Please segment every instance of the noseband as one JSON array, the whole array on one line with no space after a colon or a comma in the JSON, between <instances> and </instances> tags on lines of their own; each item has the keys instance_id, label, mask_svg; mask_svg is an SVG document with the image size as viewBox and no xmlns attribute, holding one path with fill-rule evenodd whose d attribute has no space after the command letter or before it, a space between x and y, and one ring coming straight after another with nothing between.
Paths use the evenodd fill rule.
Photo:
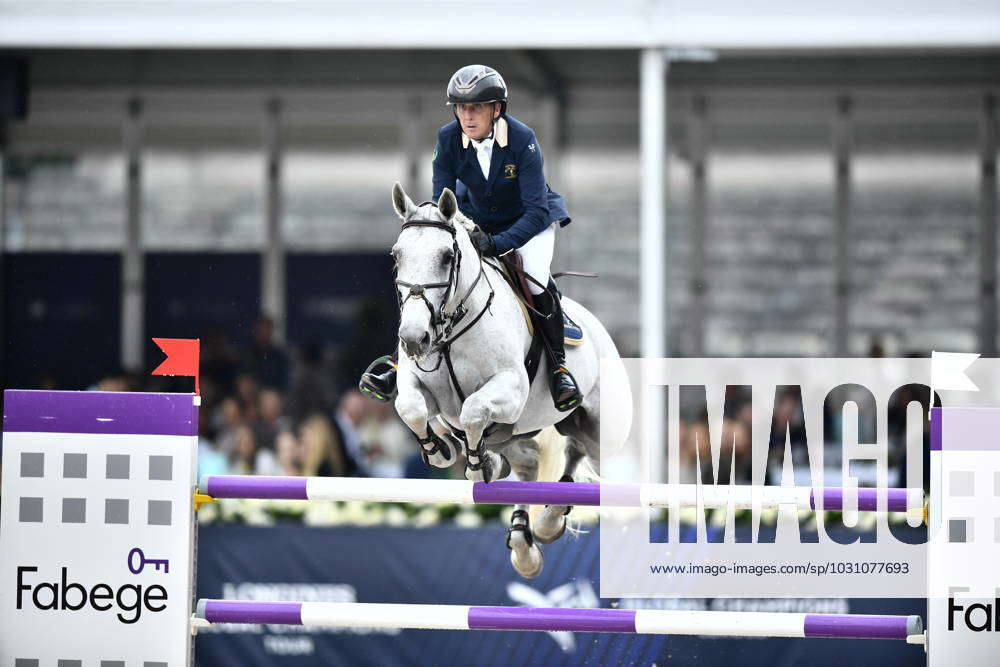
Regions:
<instances>
[{"instance_id":1,"label":"noseband","mask_svg":"<svg viewBox=\"0 0 1000 667\"><path fill-rule=\"evenodd\" d=\"M433 369L425 369L415 362L416 367L425 372L435 372L440 366L442 359L446 360L452 381L460 397L464 400L464 395L455 377L450 358L450 344L476 324L489 308L496 292L485 273L481 257L479 257L479 270L476 277L451 313L445 313L445 306L457 289L462 257L454 224L432 220L411 220L403 223L401 229L413 227L431 227L447 231L453 238L452 257L447 280L433 283L411 283L395 278L395 285L408 290L405 297L400 297L398 288L396 292L397 300L401 312L405 301L414 298L422 300L428 309L431 317L431 326L436 330L430 353L442 352ZM467 313L465 304L480 280L484 276L490 288L490 293L483 308L470 323L452 337L451 332ZM444 287L445 293L437 309L427 297L427 290Z\"/></svg>"}]
</instances>

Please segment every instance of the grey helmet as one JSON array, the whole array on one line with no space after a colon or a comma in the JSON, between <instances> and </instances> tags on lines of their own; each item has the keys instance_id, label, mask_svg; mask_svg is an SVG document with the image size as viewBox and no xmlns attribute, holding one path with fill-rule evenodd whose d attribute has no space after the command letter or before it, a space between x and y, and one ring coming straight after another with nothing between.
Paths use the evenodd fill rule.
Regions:
<instances>
[{"instance_id":1,"label":"grey helmet","mask_svg":"<svg viewBox=\"0 0 1000 667\"><path fill-rule=\"evenodd\" d=\"M498 102L502 104L501 113L506 111L508 92L507 86L502 77L495 69L482 65L468 65L455 72L449 81L447 89L447 105Z\"/></svg>"}]
</instances>

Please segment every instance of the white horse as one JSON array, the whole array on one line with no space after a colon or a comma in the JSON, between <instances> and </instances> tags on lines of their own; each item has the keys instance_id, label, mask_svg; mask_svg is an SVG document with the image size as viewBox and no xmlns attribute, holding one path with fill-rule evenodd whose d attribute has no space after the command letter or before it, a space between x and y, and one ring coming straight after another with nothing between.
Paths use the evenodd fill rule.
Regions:
<instances>
[{"instance_id":1,"label":"white horse","mask_svg":"<svg viewBox=\"0 0 1000 667\"><path fill-rule=\"evenodd\" d=\"M393 206L404 223L391 253L396 263L396 286L400 310L396 411L420 441L425 462L440 468L456 463L459 450L464 444L467 479L488 482L508 476L511 468L520 480L536 481L540 470L562 470L560 481L571 481L584 457L596 472L600 453L599 370L601 358L621 361L613 341L597 318L574 300L562 298L563 310L584 330L583 344L567 347L566 358L584 398L580 405L568 413L555 410L544 366L530 384L524 361L533 340L519 301L494 262L481 259L467 234L474 224L459 212L454 194L445 188L437 203L414 204L397 182L392 189ZM563 535L569 506L547 506L529 523L527 506L516 507L507 539L514 568L524 577L536 577L544 564L538 543L548 543ZM558 438L539 437L542 446L531 437L552 425L565 437L565 446L545 446ZM620 423L622 440L630 424ZM619 390L629 391L625 381Z\"/></svg>"}]
</instances>

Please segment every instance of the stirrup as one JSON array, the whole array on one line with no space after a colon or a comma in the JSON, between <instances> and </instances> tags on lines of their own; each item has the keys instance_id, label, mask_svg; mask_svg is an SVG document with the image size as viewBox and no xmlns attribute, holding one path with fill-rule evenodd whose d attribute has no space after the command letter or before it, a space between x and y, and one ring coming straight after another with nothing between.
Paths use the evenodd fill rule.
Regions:
<instances>
[{"instance_id":1,"label":"stirrup","mask_svg":"<svg viewBox=\"0 0 1000 667\"><path fill-rule=\"evenodd\" d=\"M376 384L376 379L381 375L395 374L397 368L390 355L384 355L371 363L362 375L358 386L360 391L365 395L377 401L385 403L393 401L397 394L395 382L393 382L392 390L388 393ZM376 374L373 370L382 365L389 366L388 370L381 374Z\"/></svg>"},{"instance_id":2,"label":"stirrup","mask_svg":"<svg viewBox=\"0 0 1000 667\"><path fill-rule=\"evenodd\" d=\"M563 412L569 411L581 403L583 397L573 375L563 366L559 366L557 370L553 371L550 380L550 389L555 407L558 411ZM570 397L559 403L556 393L557 387L557 379L560 375L569 379L573 386L574 390Z\"/></svg>"}]
</instances>

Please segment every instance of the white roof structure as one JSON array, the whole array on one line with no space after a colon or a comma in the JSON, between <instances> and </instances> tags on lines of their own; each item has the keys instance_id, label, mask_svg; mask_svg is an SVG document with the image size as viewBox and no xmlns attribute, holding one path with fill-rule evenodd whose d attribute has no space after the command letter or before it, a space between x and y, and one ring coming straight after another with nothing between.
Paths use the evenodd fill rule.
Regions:
<instances>
[{"instance_id":1,"label":"white roof structure","mask_svg":"<svg viewBox=\"0 0 1000 667\"><path fill-rule=\"evenodd\" d=\"M0 0L0 48L359 48L617 48L690 47L729 50L853 50L990 48L1000 46L1000 4L992 0L967 0L945 3L929 0L840 0L835 3L770 0L766 3L746 3L739 0L621 0L613 3L594 0L510 1L500 3L477 0L342 0L323 2L300 0ZM488 16L491 30L462 30L462 23Z\"/></svg>"}]
</instances>

